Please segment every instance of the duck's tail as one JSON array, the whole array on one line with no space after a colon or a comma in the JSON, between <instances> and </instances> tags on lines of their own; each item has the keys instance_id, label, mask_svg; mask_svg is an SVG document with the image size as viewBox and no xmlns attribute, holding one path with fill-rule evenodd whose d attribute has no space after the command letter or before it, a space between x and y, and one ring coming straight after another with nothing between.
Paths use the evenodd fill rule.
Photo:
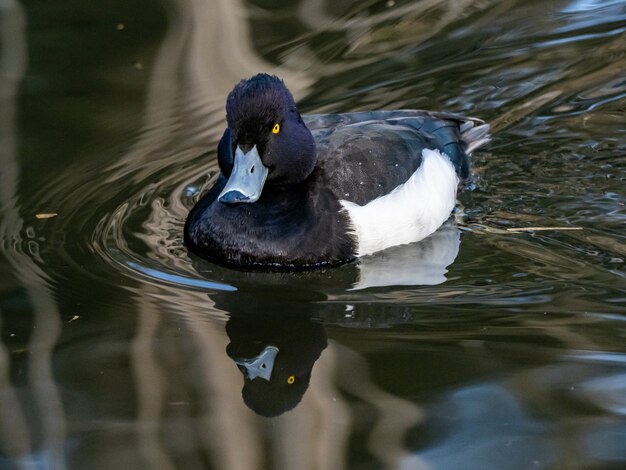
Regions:
<instances>
[{"instance_id":1,"label":"duck's tail","mask_svg":"<svg viewBox=\"0 0 626 470\"><path fill-rule=\"evenodd\" d=\"M464 180L470 176L470 162L468 157L472 152L490 141L490 125L480 119L457 114L436 112L427 112L432 119L426 121L422 127L425 131L430 132L436 135L442 145L442 150L453 163L460 178Z\"/></svg>"},{"instance_id":2,"label":"duck's tail","mask_svg":"<svg viewBox=\"0 0 626 470\"><path fill-rule=\"evenodd\" d=\"M470 155L473 151L489 142L491 138L490 133L490 125L481 120L473 118L469 118L461 123L460 128L462 141L466 144L465 152Z\"/></svg>"}]
</instances>

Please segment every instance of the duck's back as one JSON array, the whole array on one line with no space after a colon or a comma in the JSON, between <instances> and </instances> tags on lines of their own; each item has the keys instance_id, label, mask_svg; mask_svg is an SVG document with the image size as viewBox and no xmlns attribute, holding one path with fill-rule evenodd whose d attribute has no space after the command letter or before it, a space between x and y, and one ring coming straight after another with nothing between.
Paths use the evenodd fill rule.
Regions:
<instances>
[{"instance_id":1,"label":"duck's back","mask_svg":"<svg viewBox=\"0 0 626 470\"><path fill-rule=\"evenodd\" d=\"M407 181L420 166L424 149L437 150L446 154L453 164L460 179L469 177L469 164L468 153L486 141L489 126L481 126L482 121L457 115L415 110L395 111L381 111L326 115L312 115L302 116L316 141L318 160L318 169L327 187L335 192L338 198L348 200L361 205L386 194Z\"/></svg>"}]
</instances>

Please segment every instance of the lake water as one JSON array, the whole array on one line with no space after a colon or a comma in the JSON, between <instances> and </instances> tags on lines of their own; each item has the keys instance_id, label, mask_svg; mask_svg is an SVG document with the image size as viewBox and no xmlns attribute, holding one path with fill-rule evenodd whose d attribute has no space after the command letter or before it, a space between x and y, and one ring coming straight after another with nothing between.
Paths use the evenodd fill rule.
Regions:
<instances>
[{"instance_id":1,"label":"lake water","mask_svg":"<svg viewBox=\"0 0 626 470\"><path fill-rule=\"evenodd\" d=\"M445 0L399 1L150 0L91 2L72 0L2 0L0 14L0 469L41 469L531 469L626 468L626 2L593 0ZM477 116L492 123L493 141L473 156L474 187L459 196L458 210L443 229L421 243L396 248L336 269L294 274L238 272L189 257L180 240L187 211L217 176L215 145L223 130L225 96L236 82L261 70L282 76L306 113L409 108L444 110ZM272 345L278 348L272 382L246 383L236 363Z\"/></svg>"}]
</instances>

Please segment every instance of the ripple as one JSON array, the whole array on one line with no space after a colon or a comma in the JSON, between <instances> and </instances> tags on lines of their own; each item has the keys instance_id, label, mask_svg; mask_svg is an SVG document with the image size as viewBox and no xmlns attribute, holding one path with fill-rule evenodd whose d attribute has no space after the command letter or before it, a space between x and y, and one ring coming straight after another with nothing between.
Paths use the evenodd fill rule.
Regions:
<instances>
[{"instance_id":1,"label":"ripple","mask_svg":"<svg viewBox=\"0 0 626 470\"><path fill-rule=\"evenodd\" d=\"M225 291L237 291L236 287L225 284L190 278L174 274L169 274L159 270L146 267L136 263L128 261L127 263L130 268L137 272L140 272L152 279L157 279L170 284L205 289Z\"/></svg>"},{"instance_id":2,"label":"ripple","mask_svg":"<svg viewBox=\"0 0 626 470\"><path fill-rule=\"evenodd\" d=\"M205 279L194 268L182 243L182 235L186 214L206 187L214 182L216 175L214 160L210 165L198 165L202 171L195 170L190 177L187 165L180 165L170 168L165 178L158 180L149 179L141 190L120 204L115 209L98 220L90 238L90 248L104 260L107 264L133 278L141 278L153 283L195 289L234 291L235 287L228 284ZM207 155L200 155L197 160L205 160Z\"/></svg>"}]
</instances>

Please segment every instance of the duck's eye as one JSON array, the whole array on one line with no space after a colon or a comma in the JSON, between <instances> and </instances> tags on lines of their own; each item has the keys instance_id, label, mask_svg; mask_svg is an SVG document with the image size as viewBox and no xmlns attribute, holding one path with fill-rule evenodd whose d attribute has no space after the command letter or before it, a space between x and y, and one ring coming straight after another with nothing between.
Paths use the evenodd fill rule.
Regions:
<instances>
[{"instance_id":1,"label":"duck's eye","mask_svg":"<svg viewBox=\"0 0 626 470\"><path fill-rule=\"evenodd\" d=\"M292 375L288 377L287 382L289 384L293 384L295 381L295 377L296 376Z\"/></svg>"},{"instance_id":2,"label":"duck's eye","mask_svg":"<svg viewBox=\"0 0 626 470\"><path fill-rule=\"evenodd\" d=\"M272 131L273 134L278 134L280 131L280 125L277 123L276 123L273 128Z\"/></svg>"}]
</instances>

